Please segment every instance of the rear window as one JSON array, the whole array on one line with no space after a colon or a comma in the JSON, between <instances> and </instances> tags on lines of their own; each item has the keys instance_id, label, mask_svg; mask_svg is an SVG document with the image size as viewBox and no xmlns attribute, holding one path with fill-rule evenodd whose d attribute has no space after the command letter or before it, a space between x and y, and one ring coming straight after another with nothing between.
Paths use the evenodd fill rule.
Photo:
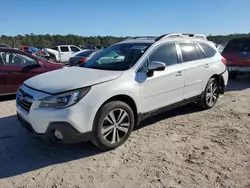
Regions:
<instances>
[{"instance_id":1,"label":"rear window","mask_svg":"<svg viewBox=\"0 0 250 188\"><path fill-rule=\"evenodd\" d=\"M248 39L234 39L229 42L224 49L223 53L224 52L234 52L232 51L239 52L250 51L250 38Z\"/></svg>"},{"instance_id":2,"label":"rear window","mask_svg":"<svg viewBox=\"0 0 250 188\"><path fill-rule=\"evenodd\" d=\"M199 43L207 57L207 58L211 58L212 57L216 54L216 50L210 46L204 43Z\"/></svg>"},{"instance_id":3,"label":"rear window","mask_svg":"<svg viewBox=\"0 0 250 188\"><path fill-rule=\"evenodd\" d=\"M85 51L76 55L77 56L86 57L90 55L90 54L94 52L92 51Z\"/></svg>"}]
</instances>

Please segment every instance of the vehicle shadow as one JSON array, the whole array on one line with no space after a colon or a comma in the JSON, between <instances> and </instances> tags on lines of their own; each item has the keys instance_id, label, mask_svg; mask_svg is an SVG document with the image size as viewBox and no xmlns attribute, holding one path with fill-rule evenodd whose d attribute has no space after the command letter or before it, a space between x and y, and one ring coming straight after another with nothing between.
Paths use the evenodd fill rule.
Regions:
<instances>
[{"instance_id":1,"label":"vehicle shadow","mask_svg":"<svg viewBox=\"0 0 250 188\"><path fill-rule=\"evenodd\" d=\"M202 109L198 107L195 103L192 103L166 112L163 112L157 115L151 117L143 121L137 126L136 126L134 130L137 130L142 128L153 124L166 119L182 115L195 113L201 111L202 111Z\"/></svg>"},{"instance_id":2,"label":"vehicle shadow","mask_svg":"<svg viewBox=\"0 0 250 188\"><path fill-rule=\"evenodd\" d=\"M42 168L49 166L67 162L82 159L102 153L102 151L88 143L81 144L67 145L50 145L46 144L42 141L27 134L24 129L20 126L16 116L14 115L12 116L0 118L0 179L11 177L22 174ZM157 115L151 118L145 120L135 127L135 130L148 126L165 119L170 118L177 116L199 112L201 110L194 104L190 104L164 113L162 113ZM242 90L250 88L250 76L240 76L235 80L229 80L227 91L233 91ZM15 95L0 97L0 101L4 101L11 100L15 99Z\"/></svg>"},{"instance_id":3,"label":"vehicle shadow","mask_svg":"<svg viewBox=\"0 0 250 188\"><path fill-rule=\"evenodd\" d=\"M20 126L16 116L10 116L8 117L0 118L0 175L0 179L6 178L22 174L52 165L58 164L84 158L86 157L95 155L101 153L102 151L88 143L77 144L71 145L49 145L37 138L27 135L26 131Z\"/></svg>"},{"instance_id":4,"label":"vehicle shadow","mask_svg":"<svg viewBox=\"0 0 250 188\"><path fill-rule=\"evenodd\" d=\"M250 75L240 75L235 79L229 79L227 87L226 92L233 91L237 91L244 90L250 88Z\"/></svg>"},{"instance_id":5,"label":"vehicle shadow","mask_svg":"<svg viewBox=\"0 0 250 188\"><path fill-rule=\"evenodd\" d=\"M49 166L67 162L92 156L99 154L103 152L89 143L85 143L68 145L48 145L43 141L37 138L27 134L25 130L21 127L17 119L16 114L12 116L6 117L0 119L0 153L1 151L0 160L0 179L11 177L22 174L42 168ZM168 112L157 115L142 122L135 130L151 125L158 121L168 118L184 114L194 113L200 110L191 104Z\"/></svg>"},{"instance_id":6,"label":"vehicle shadow","mask_svg":"<svg viewBox=\"0 0 250 188\"><path fill-rule=\"evenodd\" d=\"M15 94L11 94L11 95L0 96L0 102L12 100L14 100L16 96Z\"/></svg>"}]
</instances>

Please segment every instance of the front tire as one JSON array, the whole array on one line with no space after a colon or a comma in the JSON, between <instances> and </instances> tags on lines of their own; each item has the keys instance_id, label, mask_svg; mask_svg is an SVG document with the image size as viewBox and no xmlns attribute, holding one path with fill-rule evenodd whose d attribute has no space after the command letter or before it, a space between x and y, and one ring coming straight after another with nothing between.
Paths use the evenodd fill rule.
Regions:
<instances>
[{"instance_id":1,"label":"front tire","mask_svg":"<svg viewBox=\"0 0 250 188\"><path fill-rule=\"evenodd\" d=\"M104 104L98 112L95 119L93 129L93 137L92 142L98 147L103 150L109 150L114 149L122 145L129 137L133 129L134 125L134 115L132 110L129 105L123 102L119 101L114 101Z\"/></svg>"},{"instance_id":2,"label":"front tire","mask_svg":"<svg viewBox=\"0 0 250 188\"><path fill-rule=\"evenodd\" d=\"M213 108L216 103L218 99L219 95L219 86L217 80L214 78L210 78L206 86L204 93L201 98L201 99L198 104L199 104L200 107L205 110L208 109Z\"/></svg>"}]
</instances>

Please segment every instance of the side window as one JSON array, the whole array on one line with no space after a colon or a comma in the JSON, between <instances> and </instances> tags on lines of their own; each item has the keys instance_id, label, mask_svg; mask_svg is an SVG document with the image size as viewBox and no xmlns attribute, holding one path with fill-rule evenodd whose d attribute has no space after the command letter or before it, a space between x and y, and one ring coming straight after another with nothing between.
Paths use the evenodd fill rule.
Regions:
<instances>
[{"instance_id":1,"label":"side window","mask_svg":"<svg viewBox=\"0 0 250 188\"><path fill-rule=\"evenodd\" d=\"M56 50L58 51L58 47L54 47L51 49Z\"/></svg>"},{"instance_id":2,"label":"side window","mask_svg":"<svg viewBox=\"0 0 250 188\"><path fill-rule=\"evenodd\" d=\"M151 54L150 54L149 58L149 62L156 61L162 62L166 64L166 66L168 66L173 65L178 63L178 58L175 44L173 43L167 43L169 44L165 44L159 47Z\"/></svg>"},{"instance_id":3,"label":"side window","mask_svg":"<svg viewBox=\"0 0 250 188\"><path fill-rule=\"evenodd\" d=\"M179 44L181 49L183 60L183 62L186 62L198 60L200 59L199 54L197 47L198 46L194 43L181 43Z\"/></svg>"},{"instance_id":4,"label":"side window","mask_svg":"<svg viewBox=\"0 0 250 188\"><path fill-rule=\"evenodd\" d=\"M1 55L2 61L3 59L3 64L7 66L30 66L38 64L36 60L25 55L16 53L2 52Z\"/></svg>"},{"instance_id":5,"label":"side window","mask_svg":"<svg viewBox=\"0 0 250 188\"><path fill-rule=\"evenodd\" d=\"M205 53L207 57L207 58L211 58L212 57L216 54L216 50L211 47L208 45L204 43L200 43L200 45Z\"/></svg>"},{"instance_id":6,"label":"side window","mask_svg":"<svg viewBox=\"0 0 250 188\"><path fill-rule=\"evenodd\" d=\"M71 51L76 52L80 51L77 47L73 46L70 46L71 50Z\"/></svg>"},{"instance_id":7,"label":"side window","mask_svg":"<svg viewBox=\"0 0 250 188\"><path fill-rule=\"evenodd\" d=\"M64 46L60 47L61 52L69 52L69 50L68 46Z\"/></svg>"}]
</instances>

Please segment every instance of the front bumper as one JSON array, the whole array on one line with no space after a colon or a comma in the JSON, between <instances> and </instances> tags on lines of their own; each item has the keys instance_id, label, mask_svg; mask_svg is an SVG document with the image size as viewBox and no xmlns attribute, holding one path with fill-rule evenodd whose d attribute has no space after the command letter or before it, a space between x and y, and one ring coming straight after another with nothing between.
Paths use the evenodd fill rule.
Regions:
<instances>
[{"instance_id":1,"label":"front bumper","mask_svg":"<svg viewBox=\"0 0 250 188\"><path fill-rule=\"evenodd\" d=\"M38 133L34 130L32 125L28 122L18 113L17 112L17 116L18 120L23 128L25 128L30 134L35 135L45 140L57 143L78 143L91 140L92 134L92 132L89 132L81 133L74 128L70 123L66 122L51 122L48 127L45 133L41 134L42 133ZM63 139L60 140L58 139L54 136L54 132L55 130L59 130L62 134L63 135Z\"/></svg>"},{"instance_id":2,"label":"front bumper","mask_svg":"<svg viewBox=\"0 0 250 188\"><path fill-rule=\"evenodd\" d=\"M244 66L246 67L242 66L227 66L227 70L230 72L235 72L246 73L250 73L250 66Z\"/></svg>"}]
</instances>

